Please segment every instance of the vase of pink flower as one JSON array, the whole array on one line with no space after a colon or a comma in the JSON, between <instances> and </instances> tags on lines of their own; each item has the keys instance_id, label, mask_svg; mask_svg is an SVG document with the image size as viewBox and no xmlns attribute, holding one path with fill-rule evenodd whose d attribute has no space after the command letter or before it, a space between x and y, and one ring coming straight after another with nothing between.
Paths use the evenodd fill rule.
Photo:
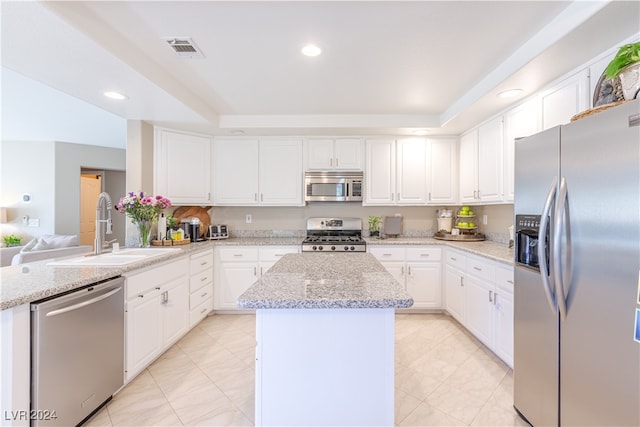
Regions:
<instances>
[{"instance_id":1,"label":"vase of pink flower","mask_svg":"<svg viewBox=\"0 0 640 427\"><path fill-rule=\"evenodd\" d=\"M136 226L139 232L140 238L140 247L149 247L151 242L150 238L152 225L157 222L162 210L173 205L170 200L160 195L152 196L147 196L142 192L137 193L133 192L129 192L126 196L122 197L119 202L115 207L117 211L128 216Z\"/></svg>"}]
</instances>

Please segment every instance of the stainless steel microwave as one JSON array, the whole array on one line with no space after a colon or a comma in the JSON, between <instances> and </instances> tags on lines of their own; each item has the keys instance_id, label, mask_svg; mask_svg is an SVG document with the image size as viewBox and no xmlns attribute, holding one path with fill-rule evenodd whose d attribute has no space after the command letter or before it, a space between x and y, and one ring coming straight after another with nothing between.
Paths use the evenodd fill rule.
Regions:
<instances>
[{"instance_id":1,"label":"stainless steel microwave","mask_svg":"<svg viewBox=\"0 0 640 427\"><path fill-rule=\"evenodd\" d=\"M363 201L363 172L358 172L342 171L338 172L334 171L307 171L305 174L305 202L340 202Z\"/></svg>"}]
</instances>

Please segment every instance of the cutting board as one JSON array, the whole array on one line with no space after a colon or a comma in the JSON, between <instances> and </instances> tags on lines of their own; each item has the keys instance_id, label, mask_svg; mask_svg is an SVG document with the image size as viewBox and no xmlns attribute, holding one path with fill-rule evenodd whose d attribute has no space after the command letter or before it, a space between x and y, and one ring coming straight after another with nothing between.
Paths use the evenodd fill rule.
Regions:
<instances>
[{"instance_id":1,"label":"cutting board","mask_svg":"<svg viewBox=\"0 0 640 427\"><path fill-rule=\"evenodd\" d=\"M182 219L194 217L198 218L200 221L200 237L205 237L209 226L211 222L208 212L209 208L205 207L193 206L181 206L174 211L173 216L177 219L178 225L182 220Z\"/></svg>"}]
</instances>

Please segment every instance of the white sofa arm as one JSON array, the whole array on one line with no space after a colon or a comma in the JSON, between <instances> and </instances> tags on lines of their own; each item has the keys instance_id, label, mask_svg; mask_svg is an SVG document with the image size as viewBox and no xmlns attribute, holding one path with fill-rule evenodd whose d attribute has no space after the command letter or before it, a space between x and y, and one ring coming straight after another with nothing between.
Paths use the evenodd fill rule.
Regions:
<instances>
[{"instance_id":1,"label":"white sofa arm","mask_svg":"<svg viewBox=\"0 0 640 427\"><path fill-rule=\"evenodd\" d=\"M12 258L11 265L16 265L31 262L39 261L54 258L59 258L74 255L78 255L92 252L93 248L87 245L77 246L37 251L32 251L20 253L17 254Z\"/></svg>"}]
</instances>

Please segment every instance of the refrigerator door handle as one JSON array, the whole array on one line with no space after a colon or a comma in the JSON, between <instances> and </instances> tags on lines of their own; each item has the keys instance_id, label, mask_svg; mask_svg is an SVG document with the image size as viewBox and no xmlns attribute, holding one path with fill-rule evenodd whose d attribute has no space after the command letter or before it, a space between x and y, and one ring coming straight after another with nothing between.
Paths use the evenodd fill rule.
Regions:
<instances>
[{"instance_id":1,"label":"refrigerator door handle","mask_svg":"<svg viewBox=\"0 0 640 427\"><path fill-rule=\"evenodd\" d=\"M543 283L543 289L547 298L548 303L553 313L557 312L557 302L554 294L555 286L549 272L549 267L547 263L546 248L547 243L546 238L546 233L549 223L549 216L555 199L557 188L557 177L554 177L547 195L540 221L538 236L538 243L537 247L539 264L541 276Z\"/></svg>"},{"instance_id":2,"label":"refrigerator door handle","mask_svg":"<svg viewBox=\"0 0 640 427\"><path fill-rule=\"evenodd\" d=\"M565 178L561 177L560 186L556 205L554 230L556 230L553 236L553 246L552 250L553 256L553 270L555 281L558 287L557 292L557 299L561 320L565 320L567 315L566 296L565 287L563 281L563 272L561 254L561 238L564 233L564 219L566 210L567 198L567 186Z\"/></svg>"}]
</instances>

